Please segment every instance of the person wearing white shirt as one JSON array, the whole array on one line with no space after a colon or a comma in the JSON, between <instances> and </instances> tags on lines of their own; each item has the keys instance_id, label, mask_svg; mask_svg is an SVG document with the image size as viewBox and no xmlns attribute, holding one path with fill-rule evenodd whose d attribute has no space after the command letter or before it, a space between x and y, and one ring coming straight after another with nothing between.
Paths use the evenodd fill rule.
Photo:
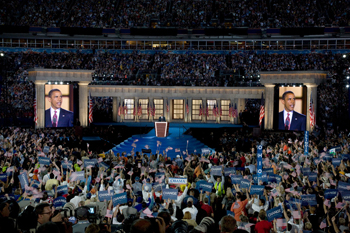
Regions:
<instances>
[{"instance_id":1,"label":"person wearing white shirt","mask_svg":"<svg viewBox=\"0 0 350 233\"><path fill-rule=\"evenodd\" d=\"M187 201L187 207L182 210L184 215L186 212L190 212L191 214L191 219L196 221L196 217L198 213L198 209L192 204L193 202L194 201L190 198L188 198Z\"/></svg>"},{"instance_id":2,"label":"person wearing white shirt","mask_svg":"<svg viewBox=\"0 0 350 233\"><path fill-rule=\"evenodd\" d=\"M251 207L254 212L259 212L262 210L268 211L267 210L269 206L269 203L267 202L263 199L259 199L258 204L256 203L255 199L256 199L258 198L254 197L247 203L251 204Z\"/></svg>"}]
</instances>

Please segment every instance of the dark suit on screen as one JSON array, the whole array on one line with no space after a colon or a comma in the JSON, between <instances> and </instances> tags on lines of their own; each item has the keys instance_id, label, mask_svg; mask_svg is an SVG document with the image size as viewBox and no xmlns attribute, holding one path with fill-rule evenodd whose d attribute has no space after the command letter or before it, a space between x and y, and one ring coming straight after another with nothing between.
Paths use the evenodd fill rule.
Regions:
<instances>
[{"instance_id":1,"label":"dark suit on screen","mask_svg":"<svg viewBox=\"0 0 350 233\"><path fill-rule=\"evenodd\" d=\"M160 116L162 117L159 117L159 121L166 121L166 118L164 116Z\"/></svg>"},{"instance_id":2,"label":"dark suit on screen","mask_svg":"<svg viewBox=\"0 0 350 233\"><path fill-rule=\"evenodd\" d=\"M73 112L65 110L61 108L60 111L60 113L57 124L57 127L73 127L74 116ZM45 127L52 127L52 124L50 112L50 108L46 110L45 111Z\"/></svg>"},{"instance_id":3,"label":"dark suit on screen","mask_svg":"<svg viewBox=\"0 0 350 233\"><path fill-rule=\"evenodd\" d=\"M288 129L293 131L296 130L301 131L305 131L306 129L306 116L295 111L293 111L293 115L291 120L290 129ZM280 112L279 113L279 125L278 129L281 130L285 130L283 111L282 111Z\"/></svg>"}]
</instances>

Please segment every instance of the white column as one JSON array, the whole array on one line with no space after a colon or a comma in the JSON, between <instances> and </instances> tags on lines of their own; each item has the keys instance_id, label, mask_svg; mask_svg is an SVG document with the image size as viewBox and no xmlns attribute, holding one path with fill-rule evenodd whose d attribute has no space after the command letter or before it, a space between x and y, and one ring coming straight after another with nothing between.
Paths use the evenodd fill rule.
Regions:
<instances>
[{"instance_id":1,"label":"white column","mask_svg":"<svg viewBox=\"0 0 350 233\"><path fill-rule=\"evenodd\" d=\"M79 82L79 118L81 125L81 126L86 127L88 126L88 86L89 82Z\"/></svg>"},{"instance_id":2,"label":"white column","mask_svg":"<svg viewBox=\"0 0 350 233\"><path fill-rule=\"evenodd\" d=\"M205 117L204 118L204 122L207 122L206 112L207 110L207 99L206 98L202 98L203 108L203 112L204 110L203 114Z\"/></svg>"},{"instance_id":3,"label":"white column","mask_svg":"<svg viewBox=\"0 0 350 233\"><path fill-rule=\"evenodd\" d=\"M314 131L313 130L310 126L310 113L309 109L311 97L312 94L312 96L314 107L315 116L317 116L317 86L319 85L315 84L305 84L307 87L307 107L306 124L306 130L310 131Z\"/></svg>"},{"instance_id":4,"label":"white column","mask_svg":"<svg viewBox=\"0 0 350 233\"><path fill-rule=\"evenodd\" d=\"M188 100L189 111L188 116L188 122L192 122L192 98L187 98Z\"/></svg>"},{"instance_id":5,"label":"white column","mask_svg":"<svg viewBox=\"0 0 350 233\"><path fill-rule=\"evenodd\" d=\"M138 118L138 113L137 115L138 109L139 99L140 98L136 97L134 99L134 110L136 107L136 115L134 117L134 121L139 121Z\"/></svg>"},{"instance_id":6,"label":"white column","mask_svg":"<svg viewBox=\"0 0 350 233\"><path fill-rule=\"evenodd\" d=\"M113 97L112 99L113 99L112 105L113 111L112 109L113 117L113 121L116 122L117 122L118 112L118 101L117 97Z\"/></svg>"},{"instance_id":7,"label":"white column","mask_svg":"<svg viewBox=\"0 0 350 233\"><path fill-rule=\"evenodd\" d=\"M163 100L163 113L166 119L166 121L170 122L170 108L171 110L170 106L170 102L167 97L164 97ZM169 112L167 112L167 102L169 105Z\"/></svg>"},{"instance_id":8,"label":"white column","mask_svg":"<svg viewBox=\"0 0 350 233\"><path fill-rule=\"evenodd\" d=\"M274 89L275 85L273 84L265 84L265 91L264 95L265 99L265 112L264 123L265 129L273 129L273 123L274 117L273 118L274 107Z\"/></svg>"},{"instance_id":9,"label":"white column","mask_svg":"<svg viewBox=\"0 0 350 233\"><path fill-rule=\"evenodd\" d=\"M36 80L35 83L35 88L37 107L37 116L38 118L36 128L44 128L45 126L45 85L46 81L40 80Z\"/></svg>"}]
</instances>

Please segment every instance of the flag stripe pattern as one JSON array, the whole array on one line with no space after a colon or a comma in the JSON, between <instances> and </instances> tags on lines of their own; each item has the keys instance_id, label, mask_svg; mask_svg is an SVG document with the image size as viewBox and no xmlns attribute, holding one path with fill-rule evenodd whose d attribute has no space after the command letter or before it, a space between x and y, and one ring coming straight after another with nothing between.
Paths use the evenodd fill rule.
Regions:
<instances>
[{"instance_id":1,"label":"flag stripe pattern","mask_svg":"<svg viewBox=\"0 0 350 233\"><path fill-rule=\"evenodd\" d=\"M89 123L92 123L93 121L93 106L91 94L90 92L89 103Z\"/></svg>"},{"instance_id":2,"label":"flag stripe pattern","mask_svg":"<svg viewBox=\"0 0 350 233\"><path fill-rule=\"evenodd\" d=\"M261 126L263 118L264 118L265 114L264 102L263 93L262 94L261 103L260 107L259 120L259 126Z\"/></svg>"}]
</instances>

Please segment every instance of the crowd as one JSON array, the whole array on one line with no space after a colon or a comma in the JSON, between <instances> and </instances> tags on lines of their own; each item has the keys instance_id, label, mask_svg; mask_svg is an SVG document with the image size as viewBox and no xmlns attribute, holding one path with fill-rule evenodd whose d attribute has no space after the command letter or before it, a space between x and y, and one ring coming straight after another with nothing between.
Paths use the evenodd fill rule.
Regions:
<instances>
[{"instance_id":1,"label":"crowd","mask_svg":"<svg viewBox=\"0 0 350 233\"><path fill-rule=\"evenodd\" d=\"M3 128L0 132L0 165L0 228L1 232L25 232L30 228L36 228L38 232L47 232L49 228L56 232L242 232L316 232L320 230L327 232L349 232L349 219L350 215L349 196L349 133L347 129L327 131L318 128L310 135L309 146L306 155L303 133L286 134L265 132L259 137L252 137L250 129L240 130L231 134L224 134L219 138L224 150L210 154L188 154L185 150L174 158L167 157L166 153L146 154L133 151L115 155L112 150L104 153L92 151L74 135L74 130ZM262 145L263 172L261 178L257 178L257 148ZM18 202L31 200L36 209L28 208L21 213ZM108 207L106 213L92 213L101 201ZM34 218L34 222L24 221L24 217ZM71 217L66 211L76 212Z\"/></svg>"},{"instance_id":2,"label":"crowd","mask_svg":"<svg viewBox=\"0 0 350 233\"><path fill-rule=\"evenodd\" d=\"M35 1L31 0L24 3L18 1L1 1L3 7L0 10L0 25L59 27L96 27L101 28L162 27L167 26L183 28L228 27L270 28L291 27L307 27L338 26L349 26L349 19L347 15L349 8L347 1L322 0L318 1L279 1L275 0L271 1L228 1L216 0L212 1L196 0L183 1L173 0L164 1L152 0L143 2L133 1L112 0L101 2L94 0L84 1Z\"/></svg>"}]
</instances>

